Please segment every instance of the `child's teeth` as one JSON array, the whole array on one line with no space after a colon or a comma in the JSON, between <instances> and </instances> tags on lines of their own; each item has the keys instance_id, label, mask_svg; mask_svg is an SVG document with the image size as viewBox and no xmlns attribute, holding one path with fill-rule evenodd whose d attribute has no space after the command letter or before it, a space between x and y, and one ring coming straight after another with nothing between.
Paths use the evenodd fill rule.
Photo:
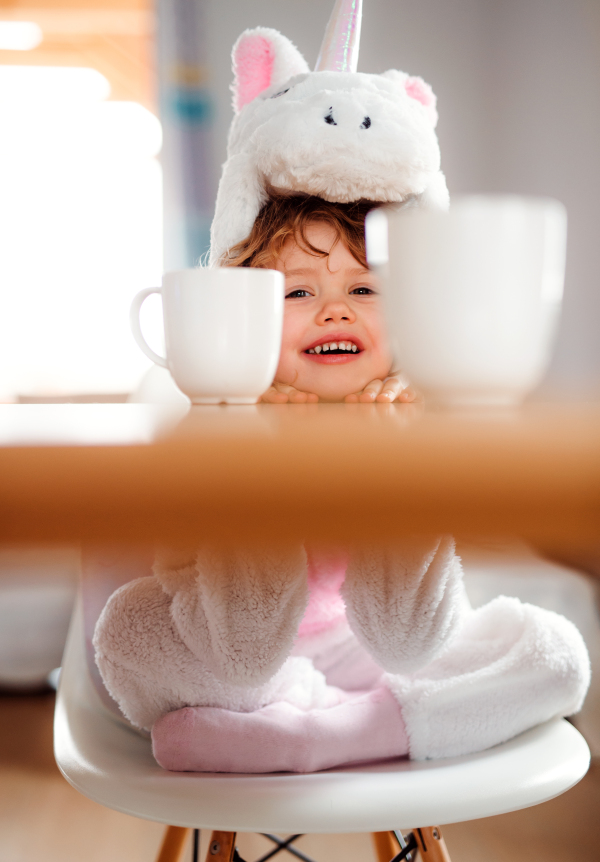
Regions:
<instances>
[{"instance_id":1,"label":"child's teeth","mask_svg":"<svg viewBox=\"0 0 600 862\"><path fill-rule=\"evenodd\" d=\"M340 341L338 342L330 342L319 345L314 348L311 348L306 352L311 353L317 353L333 351L337 350L355 353L359 351L357 345L349 341Z\"/></svg>"}]
</instances>

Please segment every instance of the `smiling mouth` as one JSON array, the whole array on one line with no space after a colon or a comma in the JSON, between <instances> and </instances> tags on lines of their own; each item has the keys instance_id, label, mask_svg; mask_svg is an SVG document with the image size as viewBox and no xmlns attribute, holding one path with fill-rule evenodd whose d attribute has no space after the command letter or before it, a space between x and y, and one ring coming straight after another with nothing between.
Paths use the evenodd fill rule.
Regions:
<instances>
[{"instance_id":1,"label":"smiling mouth","mask_svg":"<svg viewBox=\"0 0 600 862\"><path fill-rule=\"evenodd\" d=\"M323 354L332 356L354 354L361 352L360 348L353 342L348 340L343 341L333 341L318 345L305 351L306 354Z\"/></svg>"}]
</instances>

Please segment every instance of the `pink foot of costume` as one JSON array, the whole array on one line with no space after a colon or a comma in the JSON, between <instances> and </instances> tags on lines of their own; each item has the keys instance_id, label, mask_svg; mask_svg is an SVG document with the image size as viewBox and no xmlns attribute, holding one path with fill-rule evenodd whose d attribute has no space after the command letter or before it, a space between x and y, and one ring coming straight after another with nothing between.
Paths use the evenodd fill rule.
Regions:
<instances>
[{"instance_id":1,"label":"pink foot of costume","mask_svg":"<svg viewBox=\"0 0 600 862\"><path fill-rule=\"evenodd\" d=\"M287 703L275 703L251 713L239 713L207 707L189 707L168 714L157 721L152 730L153 753L158 763L166 769L178 771L261 773L284 771L303 773L315 771L359 761L370 761L403 756L408 753L408 743L399 706L387 688L381 688L370 692L352 694L345 702L327 709L301 710Z\"/></svg>"}]
</instances>

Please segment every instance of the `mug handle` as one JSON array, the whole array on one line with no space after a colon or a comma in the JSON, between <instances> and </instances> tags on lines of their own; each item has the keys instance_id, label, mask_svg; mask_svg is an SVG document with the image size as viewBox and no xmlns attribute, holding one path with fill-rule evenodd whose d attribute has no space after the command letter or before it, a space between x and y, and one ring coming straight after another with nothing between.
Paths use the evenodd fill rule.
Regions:
<instances>
[{"instance_id":1,"label":"mug handle","mask_svg":"<svg viewBox=\"0 0 600 862\"><path fill-rule=\"evenodd\" d=\"M162 296L161 288L148 288L142 290L136 294L131 304L129 318L131 331L136 342L139 347L145 355L158 365L168 369L166 358L162 357L153 351L146 342L142 333L139 318L142 304L148 296L155 293Z\"/></svg>"}]
</instances>

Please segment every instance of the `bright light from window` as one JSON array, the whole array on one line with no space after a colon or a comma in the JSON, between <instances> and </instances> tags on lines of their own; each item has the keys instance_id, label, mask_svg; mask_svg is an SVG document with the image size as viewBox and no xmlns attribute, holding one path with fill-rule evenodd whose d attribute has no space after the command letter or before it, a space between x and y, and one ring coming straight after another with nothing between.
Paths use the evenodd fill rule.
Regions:
<instances>
[{"instance_id":1,"label":"bright light from window","mask_svg":"<svg viewBox=\"0 0 600 862\"><path fill-rule=\"evenodd\" d=\"M159 153L162 143L162 128L158 119L141 105L136 103L115 101L106 103L89 114L87 132L89 143L98 154L111 154L111 156L120 158L142 156L153 157Z\"/></svg>"},{"instance_id":2,"label":"bright light from window","mask_svg":"<svg viewBox=\"0 0 600 862\"><path fill-rule=\"evenodd\" d=\"M0 21L0 50L20 50L25 51L34 49L40 44L43 38L43 33L39 25L33 22L7 21Z\"/></svg>"},{"instance_id":3,"label":"bright light from window","mask_svg":"<svg viewBox=\"0 0 600 862\"><path fill-rule=\"evenodd\" d=\"M88 68L76 68L0 65L0 104L23 103L23 107L37 106L38 103L59 102L65 103L82 102L95 102L105 100L110 94L110 84L106 77L96 70Z\"/></svg>"},{"instance_id":4,"label":"bright light from window","mask_svg":"<svg viewBox=\"0 0 600 862\"><path fill-rule=\"evenodd\" d=\"M22 97L0 101L0 231L2 250L0 257L0 400L11 400L18 394L29 395L132 391L149 365L129 334L128 310L133 295L143 287L160 284L162 269L162 182L159 164L154 157L160 148L161 128L158 119L138 103L99 101L97 82L106 80L94 70L21 68L23 78L12 78ZM149 337L156 343L161 318L156 308L153 320L145 322ZM35 71L40 88L55 96L45 101L34 91L29 73ZM94 82L84 97L83 74L87 83Z\"/></svg>"}]
</instances>

